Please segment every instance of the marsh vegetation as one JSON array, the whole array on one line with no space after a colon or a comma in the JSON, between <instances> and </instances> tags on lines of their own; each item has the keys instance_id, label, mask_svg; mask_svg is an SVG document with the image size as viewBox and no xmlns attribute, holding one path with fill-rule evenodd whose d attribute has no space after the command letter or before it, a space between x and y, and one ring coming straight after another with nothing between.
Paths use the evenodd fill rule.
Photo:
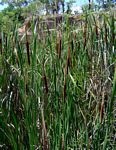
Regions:
<instances>
[{"instance_id":1,"label":"marsh vegetation","mask_svg":"<svg viewBox=\"0 0 116 150\"><path fill-rule=\"evenodd\" d=\"M1 149L24 150L22 149L33 150L37 149L50 150L81 150L85 149L102 150L110 149L114 150L116 146L115 140L115 122L116 88L116 71L115 67L116 59L116 41L115 37L116 29L116 24L115 11L109 12L94 13L94 12L80 14L81 22L82 23L70 25L68 19L70 15L64 15L65 23L60 25L59 30L57 29L50 32L46 25L46 30L38 40L38 33L34 32L35 24L32 18L30 29L32 34L30 40L29 40L25 30L25 36L22 42L18 34L18 27L15 23L7 34L1 31L0 50L0 143Z\"/></svg>"}]
</instances>

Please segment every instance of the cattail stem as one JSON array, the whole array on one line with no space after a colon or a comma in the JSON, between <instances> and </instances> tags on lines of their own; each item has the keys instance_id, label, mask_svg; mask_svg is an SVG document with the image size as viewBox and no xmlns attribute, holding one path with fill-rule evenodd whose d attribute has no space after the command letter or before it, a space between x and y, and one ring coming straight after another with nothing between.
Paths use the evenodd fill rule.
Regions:
<instances>
[{"instance_id":1,"label":"cattail stem","mask_svg":"<svg viewBox=\"0 0 116 150\"><path fill-rule=\"evenodd\" d=\"M49 146L47 136L47 131L45 123L44 114L43 110L41 108L42 120L42 126L44 134L43 141L43 150L49 150Z\"/></svg>"}]
</instances>

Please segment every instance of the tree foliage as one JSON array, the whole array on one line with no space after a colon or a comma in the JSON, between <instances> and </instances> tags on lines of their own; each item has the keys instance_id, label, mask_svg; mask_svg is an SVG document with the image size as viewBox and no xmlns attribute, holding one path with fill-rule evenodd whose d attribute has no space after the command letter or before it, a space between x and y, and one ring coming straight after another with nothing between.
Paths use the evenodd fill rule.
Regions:
<instances>
[{"instance_id":1,"label":"tree foliage","mask_svg":"<svg viewBox=\"0 0 116 150\"><path fill-rule=\"evenodd\" d=\"M100 8L102 8L106 9L110 7L114 7L116 3L116 1L114 0L96 0L97 4L98 3Z\"/></svg>"},{"instance_id":2,"label":"tree foliage","mask_svg":"<svg viewBox=\"0 0 116 150\"><path fill-rule=\"evenodd\" d=\"M1 0L1 4L5 4L12 5L16 7L20 7L25 6L32 2L32 0Z\"/></svg>"}]
</instances>

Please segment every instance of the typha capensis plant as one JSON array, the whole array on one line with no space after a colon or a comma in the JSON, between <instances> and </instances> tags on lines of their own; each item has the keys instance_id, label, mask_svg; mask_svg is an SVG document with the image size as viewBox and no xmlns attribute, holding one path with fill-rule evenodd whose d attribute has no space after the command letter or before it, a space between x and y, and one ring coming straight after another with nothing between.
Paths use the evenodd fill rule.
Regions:
<instances>
[{"instance_id":1,"label":"typha capensis plant","mask_svg":"<svg viewBox=\"0 0 116 150\"><path fill-rule=\"evenodd\" d=\"M64 24L61 25L58 32L56 23L54 23L54 30L51 30L47 27L42 30L41 37L38 32L34 32L34 17L32 21L30 28L32 34L29 41L26 35L24 44L21 40L18 34L18 29L17 25L13 27L12 31L5 37L4 33L2 33L2 40L0 40L0 49L2 53L0 53L0 146L4 149L41 149L55 150L60 149L64 150L71 149L115 149L115 142L111 139L114 138L114 120L115 90L116 92L115 83L115 28L115 17L114 12L108 13L100 13L88 11L84 14L80 15L81 20L75 20L75 25L70 25L69 19L70 15L63 15ZM38 24L39 28L42 25Z\"/></svg>"}]
</instances>

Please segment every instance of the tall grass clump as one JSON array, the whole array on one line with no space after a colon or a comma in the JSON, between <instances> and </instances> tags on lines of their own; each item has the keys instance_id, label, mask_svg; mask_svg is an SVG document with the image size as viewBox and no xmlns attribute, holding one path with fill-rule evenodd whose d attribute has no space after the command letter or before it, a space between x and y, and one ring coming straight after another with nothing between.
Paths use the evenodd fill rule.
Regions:
<instances>
[{"instance_id":1,"label":"tall grass clump","mask_svg":"<svg viewBox=\"0 0 116 150\"><path fill-rule=\"evenodd\" d=\"M33 20L31 25L32 35L30 39L26 33L22 43L17 30L17 25L7 34L1 32L0 47L0 147L3 149L24 150L22 149L33 150L37 149L42 150L50 150L91 149L98 149L102 150L111 149L115 149L116 144L115 141L115 120L116 86L116 51L115 53L116 45L115 33L116 31L116 26L115 22L116 20L114 12L108 13L90 13L82 14L77 24L70 25L69 16L64 15L65 25L65 28L63 23L57 31L57 27L51 32L47 26L45 30L42 31L41 38L38 38L38 32L34 32L35 26Z\"/></svg>"}]
</instances>

